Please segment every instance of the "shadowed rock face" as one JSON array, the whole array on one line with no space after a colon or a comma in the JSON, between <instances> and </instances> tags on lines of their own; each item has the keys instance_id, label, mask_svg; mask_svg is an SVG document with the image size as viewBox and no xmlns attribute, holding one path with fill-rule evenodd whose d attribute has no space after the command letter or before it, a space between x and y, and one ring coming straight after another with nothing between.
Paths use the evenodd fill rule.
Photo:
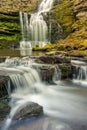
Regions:
<instances>
[{"instance_id":1,"label":"shadowed rock face","mask_svg":"<svg viewBox=\"0 0 87 130\"><path fill-rule=\"evenodd\" d=\"M10 108L6 101L2 100L4 101L0 100L0 123L4 120L9 113L10 112Z\"/></svg>"},{"instance_id":2,"label":"shadowed rock face","mask_svg":"<svg viewBox=\"0 0 87 130\"><path fill-rule=\"evenodd\" d=\"M7 87L8 82L9 78L8 76L0 76L0 98L6 98L8 96Z\"/></svg>"}]
</instances>

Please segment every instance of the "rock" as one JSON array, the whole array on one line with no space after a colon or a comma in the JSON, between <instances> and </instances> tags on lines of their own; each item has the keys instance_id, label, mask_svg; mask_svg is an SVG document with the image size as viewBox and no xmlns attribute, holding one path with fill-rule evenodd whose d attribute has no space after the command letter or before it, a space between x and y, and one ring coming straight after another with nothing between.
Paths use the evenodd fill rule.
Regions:
<instances>
[{"instance_id":1,"label":"rock","mask_svg":"<svg viewBox=\"0 0 87 130\"><path fill-rule=\"evenodd\" d=\"M9 113L10 112L10 108L6 101L4 101L0 100L0 123L4 120Z\"/></svg>"},{"instance_id":2,"label":"rock","mask_svg":"<svg viewBox=\"0 0 87 130\"><path fill-rule=\"evenodd\" d=\"M61 79L65 79L72 78L72 65L70 64L65 63L63 64L59 64L59 67L61 71Z\"/></svg>"},{"instance_id":3,"label":"rock","mask_svg":"<svg viewBox=\"0 0 87 130\"><path fill-rule=\"evenodd\" d=\"M56 55L48 56L50 55L46 55L44 56L40 56L39 59L45 63L53 64L57 63L55 64L60 63L70 63L70 59L69 58L65 56L61 56L60 54L60 56Z\"/></svg>"},{"instance_id":4,"label":"rock","mask_svg":"<svg viewBox=\"0 0 87 130\"><path fill-rule=\"evenodd\" d=\"M9 78L8 76L0 76L0 100L2 98L6 98L8 96L7 87L8 82Z\"/></svg>"},{"instance_id":5,"label":"rock","mask_svg":"<svg viewBox=\"0 0 87 130\"><path fill-rule=\"evenodd\" d=\"M13 10L13 12L17 11L18 13L19 10L23 11L27 11L30 5L31 7L31 4L33 4L37 1L35 0L23 0L19 1L21 0L15 0L17 1L13 0L12 1L6 0L1 0L0 3L0 11L7 12L12 12Z\"/></svg>"},{"instance_id":6,"label":"rock","mask_svg":"<svg viewBox=\"0 0 87 130\"><path fill-rule=\"evenodd\" d=\"M4 62L6 59L6 57L0 57L0 63Z\"/></svg>"},{"instance_id":7,"label":"rock","mask_svg":"<svg viewBox=\"0 0 87 130\"><path fill-rule=\"evenodd\" d=\"M16 114L14 115L13 120L16 120L26 118L30 116L38 116L42 114L43 114L43 107L37 104L37 103L30 102L23 105L23 106L19 108Z\"/></svg>"},{"instance_id":8,"label":"rock","mask_svg":"<svg viewBox=\"0 0 87 130\"><path fill-rule=\"evenodd\" d=\"M49 83L52 83L53 81L53 76L55 72L55 69L57 65L46 64L42 64L38 69L39 69L40 76L42 81Z\"/></svg>"}]
</instances>

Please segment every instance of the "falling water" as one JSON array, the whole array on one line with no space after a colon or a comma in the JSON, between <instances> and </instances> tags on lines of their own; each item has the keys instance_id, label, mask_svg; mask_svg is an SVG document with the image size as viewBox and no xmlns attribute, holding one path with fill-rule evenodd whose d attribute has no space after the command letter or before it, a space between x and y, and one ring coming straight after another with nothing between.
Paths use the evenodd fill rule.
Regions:
<instances>
[{"instance_id":1,"label":"falling water","mask_svg":"<svg viewBox=\"0 0 87 130\"><path fill-rule=\"evenodd\" d=\"M53 78L54 83L59 83L61 80L61 71L59 67L57 66L55 66L55 68Z\"/></svg>"},{"instance_id":2,"label":"falling water","mask_svg":"<svg viewBox=\"0 0 87 130\"><path fill-rule=\"evenodd\" d=\"M53 0L42 0L42 1L39 6L37 12L33 14L32 13L30 19L29 16L27 13L24 13L20 12L20 22L21 26L22 40L20 43L20 48L31 48L36 45L40 46L41 47L45 45L48 41L48 29L47 24L44 19L43 16L43 14L50 11L52 7L53 3Z\"/></svg>"},{"instance_id":3,"label":"falling water","mask_svg":"<svg viewBox=\"0 0 87 130\"><path fill-rule=\"evenodd\" d=\"M75 73L73 75L73 82L78 84L79 85L87 86L87 67L86 63L82 61L77 61L73 60L70 62L74 65L72 66L75 66Z\"/></svg>"},{"instance_id":4,"label":"falling water","mask_svg":"<svg viewBox=\"0 0 87 130\"><path fill-rule=\"evenodd\" d=\"M11 59L7 59L5 63L0 64L0 73L3 73L3 75L9 75L12 83L13 84L13 88L10 87L12 87L10 83L9 89L10 88L9 94L10 98L11 99L9 103L11 107L11 111L4 124L2 128L2 130L8 130L14 116L19 109L25 104L31 102L35 102L43 106L44 112L45 114L55 118L62 119L77 121L86 122L87 120L87 99L86 101L87 95L87 91L82 89L83 88L75 88L60 84L54 85L48 85L43 83L40 79L40 77L37 71L37 70L34 69L32 64L36 65L35 64L34 61L30 60L26 58L24 59L17 58L13 58ZM56 66L55 71L53 77L57 84L57 78L59 82L60 73L60 69L58 72L57 68L58 69ZM64 130L65 130L68 128L64 125L63 128L64 126L63 130ZM60 129L61 124L59 127L58 125L58 130L62 130L62 129ZM54 130L54 126L53 128L50 130ZM72 130L70 129L68 129L68 130ZM59 72L59 77L58 75ZM48 130L50 129L45 129Z\"/></svg>"}]
</instances>

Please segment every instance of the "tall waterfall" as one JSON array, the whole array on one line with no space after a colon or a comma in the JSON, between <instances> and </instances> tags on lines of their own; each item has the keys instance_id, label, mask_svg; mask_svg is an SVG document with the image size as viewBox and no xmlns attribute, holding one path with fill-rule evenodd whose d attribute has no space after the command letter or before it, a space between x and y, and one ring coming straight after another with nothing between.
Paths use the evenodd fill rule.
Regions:
<instances>
[{"instance_id":1,"label":"tall waterfall","mask_svg":"<svg viewBox=\"0 0 87 130\"><path fill-rule=\"evenodd\" d=\"M53 3L53 0L42 0L42 1L39 6L37 12L33 14L32 13L30 18L29 19L29 15L28 13L24 13L20 12L20 22L21 26L22 40L20 43L20 48L31 48L36 45L41 46L39 47L43 47L48 41L48 29L47 24L44 19L43 17L43 13L44 15L45 13L50 11L52 7Z\"/></svg>"}]
</instances>

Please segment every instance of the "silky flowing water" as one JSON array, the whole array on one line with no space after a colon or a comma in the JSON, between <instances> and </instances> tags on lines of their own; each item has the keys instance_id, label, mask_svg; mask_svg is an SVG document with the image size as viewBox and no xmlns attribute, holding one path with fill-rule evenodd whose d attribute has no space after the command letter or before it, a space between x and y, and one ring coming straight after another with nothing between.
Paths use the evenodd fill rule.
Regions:
<instances>
[{"instance_id":1,"label":"silky flowing water","mask_svg":"<svg viewBox=\"0 0 87 130\"><path fill-rule=\"evenodd\" d=\"M87 119L87 88L83 86L79 86L72 83L74 82L67 82L61 81L60 74L61 76L61 72L59 68L55 68L55 71L53 75L53 81L57 84L55 85L49 85L41 81L38 69L34 69L33 66L39 66L39 64L35 63L34 60L29 60L26 58L21 59L19 58L13 58L9 59L5 59L7 60L5 62L0 64L0 73L4 75L9 75L14 87L14 88L13 92L12 90L10 82L8 86L8 91L10 99L11 99L9 103L12 109L6 120L3 124L1 130L50 130L81 130L87 130L87 125L86 127ZM26 118L28 119L16 121L12 121L15 114L24 104L31 102L31 101L35 102L43 106L44 113L45 114L40 117Z\"/></svg>"},{"instance_id":2,"label":"silky flowing water","mask_svg":"<svg viewBox=\"0 0 87 130\"><path fill-rule=\"evenodd\" d=\"M78 85L82 85L86 87L87 87L87 63L86 63L82 61L77 61L79 60L76 61L72 60L71 63L74 64L72 65L76 67L76 70L74 74L73 75L73 82Z\"/></svg>"}]
</instances>

